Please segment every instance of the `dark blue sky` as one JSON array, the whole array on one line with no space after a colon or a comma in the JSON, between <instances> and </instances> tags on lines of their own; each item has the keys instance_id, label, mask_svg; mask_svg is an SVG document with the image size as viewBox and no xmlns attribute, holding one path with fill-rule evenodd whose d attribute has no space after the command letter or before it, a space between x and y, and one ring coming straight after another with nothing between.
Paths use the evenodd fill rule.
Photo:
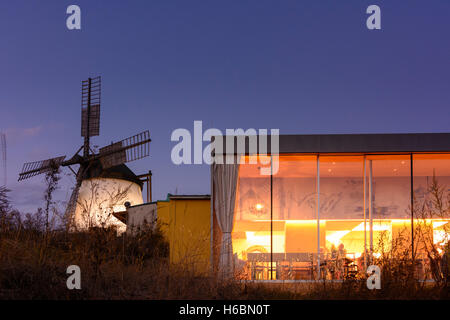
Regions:
<instances>
[{"instance_id":1,"label":"dark blue sky","mask_svg":"<svg viewBox=\"0 0 450 320\"><path fill-rule=\"evenodd\" d=\"M82 143L80 135L80 82L90 76L102 75L102 99L101 136L93 139L95 145L105 145L149 128L152 138L151 157L129 164L138 174L151 169L154 175L154 198L161 199L168 193L209 193L209 169L206 165L176 166L171 163L170 152L174 144L170 140L171 132L178 127L192 130L193 120L202 120L204 128L279 128L281 133L344 133L449 132L450 84L450 0L394 1L319 1L315 0L275 1L106 1L1 1L0 6L0 31L2 43L0 53L0 129L8 134L8 187L13 189L14 205L22 210L31 210L42 204L42 178L16 182L22 163L66 154L70 157ZM69 31L66 27L66 7L71 4L80 5L82 12L82 31ZM382 30L370 31L366 28L366 8L371 4L380 5L382 12ZM68 175L63 178L57 199L66 200L73 177Z\"/></svg>"}]
</instances>

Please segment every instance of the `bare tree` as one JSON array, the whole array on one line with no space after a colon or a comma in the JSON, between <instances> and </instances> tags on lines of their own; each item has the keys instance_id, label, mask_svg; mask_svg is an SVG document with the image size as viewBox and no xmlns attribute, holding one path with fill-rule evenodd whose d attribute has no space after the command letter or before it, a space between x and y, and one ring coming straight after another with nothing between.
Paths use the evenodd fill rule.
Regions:
<instances>
[{"instance_id":1,"label":"bare tree","mask_svg":"<svg viewBox=\"0 0 450 320\"><path fill-rule=\"evenodd\" d=\"M440 285L444 285L448 280L448 263L450 232L449 222L445 223L436 230L434 223L436 219L448 220L450 217L450 194L447 190L447 186L440 184L436 176L433 174L433 178L422 201L414 201L414 247L415 251L414 256L418 253L426 254L423 260L428 260L427 273Z\"/></svg>"},{"instance_id":2,"label":"bare tree","mask_svg":"<svg viewBox=\"0 0 450 320\"><path fill-rule=\"evenodd\" d=\"M127 187L117 186L110 186L102 188L101 187L98 181L89 180L89 196L77 200L81 217L81 223L84 228L100 227L105 228L114 224L114 216L113 218L114 206L123 205L128 196L129 191L132 185L131 183Z\"/></svg>"},{"instance_id":3,"label":"bare tree","mask_svg":"<svg viewBox=\"0 0 450 320\"><path fill-rule=\"evenodd\" d=\"M45 205L46 224L45 227L47 233L49 229L49 213L51 209L52 206L54 205L53 196L54 191L58 188L58 183L60 179L60 174L59 176L60 171L59 166L54 165L56 166L52 166L51 170L46 173L45 177L46 187L44 195Z\"/></svg>"},{"instance_id":4,"label":"bare tree","mask_svg":"<svg viewBox=\"0 0 450 320\"><path fill-rule=\"evenodd\" d=\"M4 186L0 186L0 226L3 231L6 227L6 226L10 224L10 220L9 213L11 209L8 194L11 191Z\"/></svg>"},{"instance_id":5,"label":"bare tree","mask_svg":"<svg viewBox=\"0 0 450 320\"><path fill-rule=\"evenodd\" d=\"M3 214L9 211L10 209L10 203L9 199L8 194L10 191L10 190L3 186L0 186L0 214Z\"/></svg>"}]
</instances>

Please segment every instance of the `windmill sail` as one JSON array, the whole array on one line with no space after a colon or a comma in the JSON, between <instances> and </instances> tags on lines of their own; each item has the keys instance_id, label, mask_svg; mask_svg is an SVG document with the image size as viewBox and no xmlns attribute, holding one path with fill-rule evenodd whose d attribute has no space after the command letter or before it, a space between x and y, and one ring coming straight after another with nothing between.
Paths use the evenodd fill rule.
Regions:
<instances>
[{"instance_id":1,"label":"windmill sail","mask_svg":"<svg viewBox=\"0 0 450 320\"><path fill-rule=\"evenodd\" d=\"M128 162L140 159L149 156L150 134L148 130L123 140L104 147L100 149L100 160L104 169L119 165Z\"/></svg>"},{"instance_id":2,"label":"windmill sail","mask_svg":"<svg viewBox=\"0 0 450 320\"><path fill-rule=\"evenodd\" d=\"M61 156L61 157L52 158L50 159L33 162L27 163L25 163L22 169L22 171L19 175L19 177L18 181L19 181L38 175L49 171L60 166L63 162L65 158L65 156Z\"/></svg>"},{"instance_id":3,"label":"windmill sail","mask_svg":"<svg viewBox=\"0 0 450 320\"><path fill-rule=\"evenodd\" d=\"M86 108L82 108L82 115L81 136L84 137L88 136L90 137L99 135L100 119L100 105L94 105L90 107L90 113L88 117L88 109ZM89 125L89 129L88 131L88 127Z\"/></svg>"},{"instance_id":4,"label":"windmill sail","mask_svg":"<svg viewBox=\"0 0 450 320\"><path fill-rule=\"evenodd\" d=\"M81 137L87 137L98 136L100 131L100 114L101 92L101 76L94 78L89 78L88 80L82 81L82 97L81 104L82 108L81 119Z\"/></svg>"}]
</instances>

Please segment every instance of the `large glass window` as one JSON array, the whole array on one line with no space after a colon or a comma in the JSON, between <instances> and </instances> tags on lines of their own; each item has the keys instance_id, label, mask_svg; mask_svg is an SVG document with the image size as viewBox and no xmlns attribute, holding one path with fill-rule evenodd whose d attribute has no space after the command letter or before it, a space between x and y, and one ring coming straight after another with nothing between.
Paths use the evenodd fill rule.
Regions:
<instances>
[{"instance_id":1,"label":"large glass window","mask_svg":"<svg viewBox=\"0 0 450 320\"><path fill-rule=\"evenodd\" d=\"M232 234L233 250L235 257L235 270L241 278L266 280L275 279L303 280L316 279L342 279L364 271L373 259L387 252L412 256L413 247L416 261L423 275L434 270L448 247L450 236L450 154L415 154L411 155L279 155L278 170L272 176L261 174L262 163L270 164L270 157L243 157L240 164L235 207L235 220Z\"/></svg>"}]
</instances>

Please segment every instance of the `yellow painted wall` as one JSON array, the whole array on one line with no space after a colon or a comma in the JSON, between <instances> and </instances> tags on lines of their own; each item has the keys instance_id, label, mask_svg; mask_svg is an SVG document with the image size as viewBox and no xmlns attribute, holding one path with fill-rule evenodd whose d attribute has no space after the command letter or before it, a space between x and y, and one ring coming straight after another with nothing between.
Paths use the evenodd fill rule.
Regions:
<instances>
[{"instance_id":1,"label":"yellow painted wall","mask_svg":"<svg viewBox=\"0 0 450 320\"><path fill-rule=\"evenodd\" d=\"M175 265L179 265L184 268L187 267L192 271L198 273L207 273L210 269L210 200L206 199L170 199L169 201L157 201L157 218L162 230L169 242L170 248L170 262Z\"/></svg>"}]
</instances>

